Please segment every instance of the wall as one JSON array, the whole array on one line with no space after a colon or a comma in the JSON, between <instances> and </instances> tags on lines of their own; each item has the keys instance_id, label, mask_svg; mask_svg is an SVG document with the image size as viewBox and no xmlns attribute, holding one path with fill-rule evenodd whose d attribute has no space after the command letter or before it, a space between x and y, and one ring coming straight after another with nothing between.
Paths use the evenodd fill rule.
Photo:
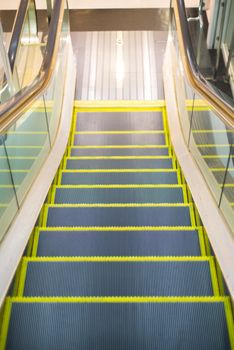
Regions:
<instances>
[{"instance_id":1,"label":"wall","mask_svg":"<svg viewBox=\"0 0 234 350\"><path fill-rule=\"evenodd\" d=\"M68 0L69 8L73 9L77 9L106 8L161 8L165 8L169 7L170 0L111 0ZM0 10L17 9L19 4L20 0L0 0ZM199 0L185 0L187 6L191 7L198 6ZM39 8L45 8L46 0L36 0L37 6Z\"/></svg>"}]
</instances>

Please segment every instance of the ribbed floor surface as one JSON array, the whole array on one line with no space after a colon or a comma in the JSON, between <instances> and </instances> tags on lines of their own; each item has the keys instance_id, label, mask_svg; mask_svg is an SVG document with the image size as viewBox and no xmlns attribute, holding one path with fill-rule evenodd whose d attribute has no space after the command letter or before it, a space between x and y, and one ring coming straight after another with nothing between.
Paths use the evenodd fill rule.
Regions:
<instances>
[{"instance_id":1,"label":"ribbed floor surface","mask_svg":"<svg viewBox=\"0 0 234 350\"><path fill-rule=\"evenodd\" d=\"M43 230L38 233L38 243L35 239L37 246L37 256L125 256L197 256L201 255L199 240L199 234L197 230L184 230L175 231L171 230L159 231L85 231L53 231Z\"/></svg>"},{"instance_id":2,"label":"ribbed floor surface","mask_svg":"<svg viewBox=\"0 0 234 350\"><path fill-rule=\"evenodd\" d=\"M86 350L96 349L101 350L119 349L160 350L190 349L195 350L230 350L225 317L223 303L207 303L203 302L197 303L127 303L108 304L98 303L43 303L37 302L35 303L13 303L12 316L7 344L7 350L20 349L28 349L39 350L43 349L58 350L75 350L79 349Z\"/></svg>"},{"instance_id":3,"label":"ribbed floor surface","mask_svg":"<svg viewBox=\"0 0 234 350\"><path fill-rule=\"evenodd\" d=\"M164 107L149 112L82 112L74 115L69 146L49 192L27 250L15 280L14 295L6 299L0 341L0 350L126 350L234 350L233 325L231 307L229 298L221 295L222 281L216 270L215 258L210 256L209 242L169 141ZM32 159L18 160L14 163L16 168L27 170ZM22 180L21 173L15 170L16 184ZM196 133L197 140L203 142L205 135ZM206 160L213 166L217 165L216 159L212 158ZM3 189L2 193L9 202L7 190ZM0 172L0 181L4 181L5 172Z\"/></svg>"}]
</instances>

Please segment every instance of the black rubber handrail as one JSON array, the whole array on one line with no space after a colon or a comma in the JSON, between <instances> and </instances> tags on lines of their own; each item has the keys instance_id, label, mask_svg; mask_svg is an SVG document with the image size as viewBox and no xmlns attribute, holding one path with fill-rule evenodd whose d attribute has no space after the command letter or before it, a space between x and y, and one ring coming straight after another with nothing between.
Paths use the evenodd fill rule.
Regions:
<instances>
[{"instance_id":1,"label":"black rubber handrail","mask_svg":"<svg viewBox=\"0 0 234 350\"><path fill-rule=\"evenodd\" d=\"M194 53L191 39L189 31L184 0L173 0L173 4L179 43L180 51L184 68L188 79L193 88L200 94L201 94L211 107L211 108L215 110L220 118L229 128L234 129L234 104L232 100L227 98L217 89L209 82L206 79L201 72L197 64L196 58Z\"/></svg>"},{"instance_id":2,"label":"black rubber handrail","mask_svg":"<svg viewBox=\"0 0 234 350\"><path fill-rule=\"evenodd\" d=\"M60 37L62 26L64 11L65 4L65 0L55 0L49 28L48 40L43 59L42 65L37 76L33 82L28 86L24 88L18 92L4 103L0 105L0 134L4 134L21 116L23 112L32 105L33 102L46 90L55 67L56 60L59 47Z\"/></svg>"},{"instance_id":3,"label":"black rubber handrail","mask_svg":"<svg viewBox=\"0 0 234 350\"><path fill-rule=\"evenodd\" d=\"M14 23L11 40L10 43L8 53L9 61L11 69L13 73L17 53L19 44L20 42L21 36L25 21L28 11L30 3L33 0L21 0L19 8L17 12L16 19ZM37 27L37 22L36 25Z\"/></svg>"}]
</instances>

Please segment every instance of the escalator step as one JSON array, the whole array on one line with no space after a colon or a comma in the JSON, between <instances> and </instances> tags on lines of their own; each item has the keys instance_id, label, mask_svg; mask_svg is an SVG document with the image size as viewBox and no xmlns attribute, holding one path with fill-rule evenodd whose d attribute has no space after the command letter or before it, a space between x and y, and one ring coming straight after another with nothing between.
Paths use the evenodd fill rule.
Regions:
<instances>
[{"instance_id":1,"label":"escalator step","mask_svg":"<svg viewBox=\"0 0 234 350\"><path fill-rule=\"evenodd\" d=\"M162 131L161 133L142 133L136 134L138 133L118 134L74 134L74 145L166 145L165 135Z\"/></svg>"},{"instance_id":2,"label":"escalator step","mask_svg":"<svg viewBox=\"0 0 234 350\"><path fill-rule=\"evenodd\" d=\"M78 231L48 231L44 230L39 232L39 237L37 251L37 256L199 256L201 253L198 234L198 230L172 231L168 230L162 231Z\"/></svg>"},{"instance_id":3,"label":"escalator step","mask_svg":"<svg viewBox=\"0 0 234 350\"><path fill-rule=\"evenodd\" d=\"M163 120L161 112L149 112L146 111L142 112L79 112L77 115L76 130L83 131L96 131L103 130L107 131L112 130L141 130L143 125L145 130L163 130Z\"/></svg>"},{"instance_id":4,"label":"escalator step","mask_svg":"<svg viewBox=\"0 0 234 350\"><path fill-rule=\"evenodd\" d=\"M66 168L69 169L122 169L126 168L143 169L147 168L156 169L167 169L172 168L172 158L147 159L90 159L85 160L81 159L76 159L68 158Z\"/></svg>"},{"instance_id":5,"label":"escalator step","mask_svg":"<svg viewBox=\"0 0 234 350\"><path fill-rule=\"evenodd\" d=\"M92 184L178 184L178 179L177 172L173 170L167 170L169 171L145 172L98 172L94 173L82 172L77 173L75 172L62 172L61 185Z\"/></svg>"},{"instance_id":6,"label":"escalator step","mask_svg":"<svg viewBox=\"0 0 234 350\"><path fill-rule=\"evenodd\" d=\"M170 226L191 226L190 211L190 206L179 206L139 207L85 207L73 207L68 205L66 206L49 206L48 211L47 224L49 227L53 226L57 227L94 226Z\"/></svg>"},{"instance_id":7,"label":"escalator step","mask_svg":"<svg viewBox=\"0 0 234 350\"><path fill-rule=\"evenodd\" d=\"M62 350L66 349L73 350L79 349L86 350L94 349L101 350L127 350L131 349L140 350L171 350L176 349L231 350L229 339L224 302L188 302L124 303L110 303L38 302L26 302L13 302L9 327L6 350L30 349L37 350L47 349L54 350Z\"/></svg>"},{"instance_id":8,"label":"escalator step","mask_svg":"<svg viewBox=\"0 0 234 350\"><path fill-rule=\"evenodd\" d=\"M148 148L150 147L142 148L74 148L76 147L71 148L71 156L168 156L169 154L168 147L164 146L166 147L161 148L163 147Z\"/></svg>"},{"instance_id":9,"label":"escalator step","mask_svg":"<svg viewBox=\"0 0 234 350\"><path fill-rule=\"evenodd\" d=\"M183 190L182 186L174 188L172 187L161 187L157 188L153 187L149 188L71 188L56 188L55 199L55 203L61 204L92 203L184 203Z\"/></svg>"},{"instance_id":10,"label":"escalator step","mask_svg":"<svg viewBox=\"0 0 234 350\"><path fill-rule=\"evenodd\" d=\"M26 296L59 296L63 297L68 296L212 296L213 294L209 262L207 260L199 261L183 260L185 261L162 261L130 262L112 261L104 262L96 261L92 262L62 261L29 261L27 264L27 270L23 295Z\"/></svg>"}]
</instances>

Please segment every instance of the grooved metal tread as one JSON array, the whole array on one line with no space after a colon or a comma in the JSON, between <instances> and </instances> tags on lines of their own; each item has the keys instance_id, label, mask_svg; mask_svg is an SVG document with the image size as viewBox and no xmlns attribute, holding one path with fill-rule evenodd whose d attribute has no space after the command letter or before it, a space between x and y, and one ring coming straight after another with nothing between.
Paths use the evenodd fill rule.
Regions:
<instances>
[{"instance_id":1,"label":"grooved metal tread","mask_svg":"<svg viewBox=\"0 0 234 350\"><path fill-rule=\"evenodd\" d=\"M181 296L213 296L213 291L211 281L210 265L208 261L163 261L129 262L113 261L103 262L97 261L93 262L59 261L38 261L27 261L27 270L23 296L37 296L41 297L50 296L59 296L63 297L70 296Z\"/></svg>"},{"instance_id":2,"label":"grooved metal tread","mask_svg":"<svg viewBox=\"0 0 234 350\"><path fill-rule=\"evenodd\" d=\"M79 349L86 350L96 349L101 350L127 350L131 349L138 350L173 350L177 349L206 350L230 350L227 326L225 315L224 302L195 302L119 303L76 303L46 302L28 303L13 302L12 307L6 350L32 349L37 350L47 349L54 350L75 350Z\"/></svg>"},{"instance_id":3,"label":"grooved metal tread","mask_svg":"<svg viewBox=\"0 0 234 350\"><path fill-rule=\"evenodd\" d=\"M97 131L101 130L106 131L113 130L141 130L143 125L145 130L163 130L163 120L161 111L148 112L144 111L145 112L104 112L77 112L76 130L81 131Z\"/></svg>"},{"instance_id":4,"label":"grooved metal tread","mask_svg":"<svg viewBox=\"0 0 234 350\"><path fill-rule=\"evenodd\" d=\"M55 203L65 203L63 204L76 203L183 203L184 201L183 195L183 191L182 187L176 188L171 187L149 188L76 188L73 187L69 188L56 188L55 197Z\"/></svg>"},{"instance_id":5,"label":"grooved metal tread","mask_svg":"<svg viewBox=\"0 0 234 350\"><path fill-rule=\"evenodd\" d=\"M164 146L166 147L160 148L155 148L157 147L152 148L148 147L146 148L74 148L76 147L71 148L70 153L71 156L168 156L169 152L168 147Z\"/></svg>"},{"instance_id":6,"label":"grooved metal tread","mask_svg":"<svg viewBox=\"0 0 234 350\"><path fill-rule=\"evenodd\" d=\"M146 168L155 169L168 169L172 168L172 159L170 158L162 159L164 158L158 159L85 159L87 160L81 159L76 159L68 158L66 164L66 169L121 169L125 168L142 169Z\"/></svg>"},{"instance_id":7,"label":"grooved metal tread","mask_svg":"<svg viewBox=\"0 0 234 350\"><path fill-rule=\"evenodd\" d=\"M164 132L160 133L150 134L144 133L146 134L136 134L132 133L126 134L74 134L74 145L165 145L166 141Z\"/></svg>"},{"instance_id":8,"label":"grooved metal tread","mask_svg":"<svg viewBox=\"0 0 234 350\"><path fill-rule=\"evenodd\" d=\"M130 172L104 172L100 173L98 172L94 173L80 172L79 173L73 172L62 172L61 184L64 185L89 184L178 184L177 170L172 171L165 172L161 171L157 172Z\"/></svg>"},{"instance_id":9,"label":"grooved metal tread","mask_svg":"<svg viewBox=\"0 0 234 350\"><path fill-rule=\"evenodd\" d=\"M75 231L51 231L41 230L39 233L39 238L37 250L37 256L198 256L201 254L198 234L198 230L181 230L175 231L171 230L159 231Z\"/></svg>"},{"instance_id":10,"label":"grooved metal tread","mask_svg":"<svg viewBox=\"0 0 234 350\"><path fill-rule=\"evenodd\" d=\"M58 207L54 206L48 208L47 226L64 227L82 226L86 227L91 226L163 226L190 226L191 223L189 206L178 206L180 205L171 207L166 206L162 207L106 207L79 207L65 206Z\"/></svg>"}]
</instances>

